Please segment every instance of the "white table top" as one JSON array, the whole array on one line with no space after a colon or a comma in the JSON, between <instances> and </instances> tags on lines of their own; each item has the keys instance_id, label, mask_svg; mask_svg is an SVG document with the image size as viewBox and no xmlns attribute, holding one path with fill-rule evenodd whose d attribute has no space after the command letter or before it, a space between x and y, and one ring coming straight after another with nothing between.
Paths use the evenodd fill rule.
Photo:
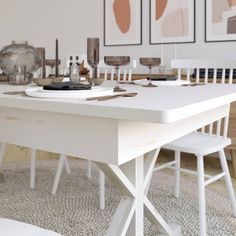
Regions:
<instances>
[{"instance_id":1,"label":"white table top","mask_svg":"<svg viewBox=\"0 0 236 236\"><path fill-rule=\"evenodd\" d=\"M7 107L33 110L40 111L45 111L95 117L149 122L158 123L171 123L220 106L227 104L236 100L236 85L223 85L219 84L215 85L212 84L192 87L174 86L166 86L154 88L146 88L135 85L121 85L121 87L126 88L128 92L138 92L138 96L131 98L121 98L102 102L96 101L89 101L78 99L50 99L34 98L18 95L4 95L3 91L13 91L25 89L28 86L16 86L4 84L0 84L0 106ZM113 82L106 82L103 86L113 86Z\"/></svg>"}]
</instances>

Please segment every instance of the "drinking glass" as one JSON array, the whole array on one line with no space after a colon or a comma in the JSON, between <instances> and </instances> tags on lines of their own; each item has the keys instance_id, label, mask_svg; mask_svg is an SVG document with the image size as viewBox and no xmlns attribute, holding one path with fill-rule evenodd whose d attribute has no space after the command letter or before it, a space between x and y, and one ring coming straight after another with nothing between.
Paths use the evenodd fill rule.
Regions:
<instances>
[{"instance_id":1,"label":"drinking glass","mask_svg":"<svg viewBox=\"0 0 236 236\"><path fill-rule=\"evenodd\" d=\"M147 84L142 87L157 87L157 86L153 84L151 79L152 75L152 68L160 65L161 61L161 59L159 58L140 58L140 64L144 66L147 66L149 69L149 80L148 84Z\"/></svg>"},{"instance_id":2,"label":"drinking glass","mask_svg":"<svg viewBox=\"0 0 236 236\"><path fill-rule=\"evenodd\" d=\"M130 57L128 56L105 56L104 59L105 64L109 65L110 66L114 66L116 71L116 77L117 75L116 81L116 85L113 90L115 92L123 92L127 90L120 88L119 84L120 80L120 66L124 66L129 64L130 62Z\"/></svg>"},{"instance_id":3,"label":"drinking glass","mask_svg":"<svg viewBox=\"0 0 236 236\"><path fill-rule=\"evenodd\" d=\"M160 66L159 64L159 70L160 74L164 74L166 69L166 65L165 64L161 64Z\"/></svg>"},{"instance_id":4,"label":"drinking glass","mask_svg":"<svg viewBox=\"0 0 236 236\"><path fill-rule=\"evenodd\" d=\"M24 81L26 77L26 66L24 65L15 65L14 68L14 77L13 77L15 82L17 83L15 84L19 84L24 83Z\"/></svg>"},{"instance_id":5,"label":"drinking glass","mask_svg":"<svg viewBox=\"0 0 236 236\"><path fill-rule=\"evenodd\" d=\"M97 77L97 66L99 62L99 38L88 38L87 41L87 61L90 66L91 66L92 70L92 79L98 78Z\"/></svg>"},{"instance_id":6,"label":"drinking glass","mask_svg":"<svg viewBox=\"0 0 236 236\"><path fill-rule=\"evenodd\" d=\"M51 69L51 76L54 75L55 75L54 72L54 67L56 67L56 60L54 59L46 59L45 61L45 65L50 67ZM61 60L58 61L58 62L60 66Z\"/></svg>"}]
</instances>

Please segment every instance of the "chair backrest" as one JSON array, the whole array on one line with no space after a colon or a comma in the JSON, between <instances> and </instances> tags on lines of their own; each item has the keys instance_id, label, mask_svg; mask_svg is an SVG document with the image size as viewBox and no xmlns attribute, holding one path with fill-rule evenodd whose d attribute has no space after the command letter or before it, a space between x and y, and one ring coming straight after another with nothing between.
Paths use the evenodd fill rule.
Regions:
<instances>
[{"instance_id":1,"label":"chair backrest","mask_svg":"<svg viewBox=\"0 0 236 236\"><path fill-rule=\"evenodd\" d=\"M221 83L225 83L226 81L226 77L228 77L229 78L228 83L232 83L233 78L234 74L234 70L236 69L236 60L224 59L226 60L206 59L176 59L171 61L171 67L178 70L178 79L181 79L183 71L184 68L187 80L190 80L193 70L195 70L195 74L194 72L195 78L197 83L199 83L201 78L204 78L204 83L208 83L213 79L212 83L217 83L217 82L219 78Z\"/></svg>"},{"instance_id":2,"label":"chair backrest","mask_svg":"<svg viewBox=\"0 0 236 236\"><path fill-rule=\"evenodd\" d=\"M114 80L116 76L115 75L116 73L114 67L109 66L105 64L103 60L99 62L98 69L98 77L102 76L103 75L105 79L105 80L109 80L108 79L113 81ZM119 77L124 81L131 81L132 79L132 77L133 69L136 68L137 62L136 64L136 60L134 60L129 64L131 65L125 66L121 66L120 69L120 73Z\"/></svg>"},{"instance_id":3,"label":"chair backrest","mask_svg":"<svg viewBox=\"0 0 236 236\"><path fill-rule=\"evenodd\" d=\"M98 65L97 72L99 77L103 76L105 80L114 80L115 78L115 69L112 67L105 64L103 60L101 60ZM85 64L83 65L86 67L90 70L90 79L92 75L92 71L90 66L88 65L87 60L87 55L85 54L68 54L66 58L66 67L68 68L70 67L70 63L77 63L75 62L82 63L83 60ZM132 79L133 68L136 68L137 63L136 60L133 60L130 64L129 66L122 66L120 69L120 75L119 75L122 80L131 81Z\"/></svg>"},{"instance_id":4,"label":"chair backrest","mask_svg":"<svg viewBox=\"0 0 236 236\"><path fill-rule=\"evenodd\" d=\"M113 67L109 66L106 65L103 60L99 62L97 71L98 75L98 77L102 77L103 76L105 80L110 79L110 80L114 80L115 71ZM92 75L90 72L90 76Z\"/></svg>"},{"instance_id":5,"label":"chair backrest","mask_svg":"<svg viewBox=\"0 0 236 236\"><path fill-rule=\"evenodd\" d=\"M183 70L185 70L186 79L190 81L193 70L194 72L194 78L196 83L199 83L202 78L205 84L210 83L217 83L226 84L224 83L233 84L233 78L235 77L234 72L236 68L236 60L230 60L224 59L226 60L204 59L176 59L171 61L171 65L172 69L178 69L178 79L182 79ZM229 114L226 116L219 120L205 127L201 128L200 132L220 136L227 137L229 118Z\"/></svg>"}]
</instances>

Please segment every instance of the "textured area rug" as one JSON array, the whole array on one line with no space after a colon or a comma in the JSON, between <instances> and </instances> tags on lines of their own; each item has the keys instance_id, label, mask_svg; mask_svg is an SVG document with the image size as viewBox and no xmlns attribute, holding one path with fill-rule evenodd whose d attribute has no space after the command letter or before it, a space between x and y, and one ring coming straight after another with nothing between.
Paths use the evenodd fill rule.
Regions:
<instances>
[{"instance_id":1,"label":"textured area rug","mask_svg":"<svg viewBox=\"0 0 236 236\"><path fill-rule=\"evenodd\" d=\"M5 183L0 184L0 217L4 217L29 223L58 232L65 236L101 236L105 234L119 201L120 197L119 193L110 182L106 179L106 210L99 210L98 179L98 172L95 166L92 178L88 179L86 176L86 168L85 161L77 160L70 161L72 168L72 173L69 175L63 172L57 194L53 197L50 193L56 168L57 161L41 161L37 162L36 183L36 187L34 191L29 188L29 163L24 163L6 164L1 167L5 177ZM173 197L172 192L173 177L162 172L154 173L150 190L149 197L152 202L167 222L174 222L183 226L183 235L190 236L199 235L198 222L197 185L191 181L182 178L181 187L181 196L178 200ZM207 190L207 213L208 235L217 236L231 236L236 235L236 219L232 217L230 205L228 199L218 193L211 190ZM145 235L150 236L156 235L155 229L147 222L145 222Z\"/></svg>"}]
</instances>

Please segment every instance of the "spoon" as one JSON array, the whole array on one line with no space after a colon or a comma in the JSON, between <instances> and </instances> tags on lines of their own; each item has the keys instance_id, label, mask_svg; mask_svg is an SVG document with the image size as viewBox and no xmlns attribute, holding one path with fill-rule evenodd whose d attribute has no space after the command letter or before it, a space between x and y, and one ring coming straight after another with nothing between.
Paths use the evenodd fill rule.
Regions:
<instances>
[{"instance_id":1,"label":"spoon","mask_svg":"<svg viewBox=\"0 0 236 236\"><path fill-rule=\"evenodd\" d=\"M111 95L96 97L87 98L87 101L91 101L95 100L100 101L104 101L113 99L121 97L133 97L137 95L139 93L123 93L121 94Z\"/></svg>"}]
</instances>

